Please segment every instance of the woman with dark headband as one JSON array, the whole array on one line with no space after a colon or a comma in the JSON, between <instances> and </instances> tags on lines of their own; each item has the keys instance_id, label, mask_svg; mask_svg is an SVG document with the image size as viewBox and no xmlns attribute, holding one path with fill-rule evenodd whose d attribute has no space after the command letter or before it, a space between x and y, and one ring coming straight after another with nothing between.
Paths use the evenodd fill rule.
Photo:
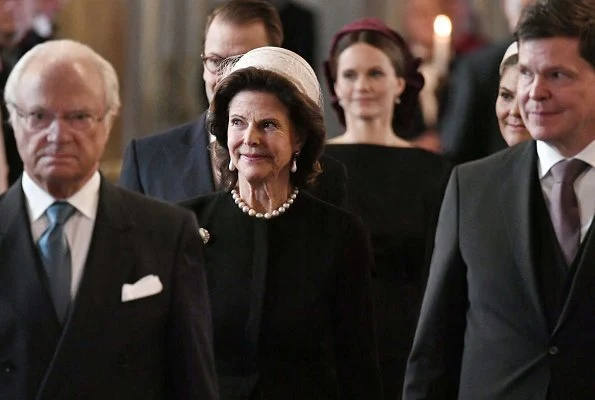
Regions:
<instances>
[{"instance_id":1,"label":"woman with dark headband","mask_svg":"<svg viewBox=\"0 0 595 400\"><path fill-rule=\"evenodd\" d=\"M377 19L363 18L344 26L334 37L325 71L335 110L345 129L343 133L327 142L326 152L346 165L348 172L348 194L351 209L362 217L371 236L375 258L375 265L372 272L376 327L385 394L386 399L400 399L405 367L413 336L425 282L427 261L430 257L437 214L450 168L441 156L415 147L397 135L392 126L405 126L410 122L424 79L418 71L419 61L414 58L401 36Z\"/></svg>"}]
</instances>

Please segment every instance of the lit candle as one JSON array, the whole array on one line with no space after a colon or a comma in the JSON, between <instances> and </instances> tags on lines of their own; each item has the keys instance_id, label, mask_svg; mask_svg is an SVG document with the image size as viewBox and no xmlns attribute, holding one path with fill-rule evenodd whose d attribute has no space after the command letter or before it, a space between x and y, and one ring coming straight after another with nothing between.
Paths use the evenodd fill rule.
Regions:
<instances>
[{"instance_id":1,"label":"lit candle","mask_svg":"<svg viewBox=\"0 0 595 400\"><path fill-rule=\"evenodd\" d=\"M445 15L439 15L435 18L433 26L434 30L433 41L433 62L438 73L443 75L447 72L450 60L450 53L451 39L452 25L450 19Z\"/></svg>"}]
</instances>

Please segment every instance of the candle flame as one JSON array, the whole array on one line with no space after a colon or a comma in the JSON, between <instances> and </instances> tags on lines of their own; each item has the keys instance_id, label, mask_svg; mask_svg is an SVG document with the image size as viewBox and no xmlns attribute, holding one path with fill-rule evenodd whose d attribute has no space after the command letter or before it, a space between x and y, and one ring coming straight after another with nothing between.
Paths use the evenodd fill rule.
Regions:
<instances>
[{"instance_id":1,"label":"candle flame","mask_svg":"<svg viewBox=\"0 0 595 400\"><path fill-rule=\"evenodd\" d=\"M450 37L452 30L452 25L450 20L448 16L444 15L439 15L435 18L433 26L435 34L440 37Z\"/></svg>"}]
</instances>

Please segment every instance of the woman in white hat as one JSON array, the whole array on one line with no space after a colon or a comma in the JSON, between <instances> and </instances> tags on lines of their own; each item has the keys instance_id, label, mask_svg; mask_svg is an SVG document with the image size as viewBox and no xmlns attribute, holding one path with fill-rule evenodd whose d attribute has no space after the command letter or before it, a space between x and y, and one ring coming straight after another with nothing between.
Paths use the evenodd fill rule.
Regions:
<instances>
[{"instance_id":1,"label":"woman in white hat","mask_svg":"<svg viewBox=\"0 0 595 400\"><path fill-rule=\"evenodd\" d=\"M207 120L210 133L216 137L216 150L223 191L188 201L184 204L195 212L202 230L214 329L214 344L221 399L378 399L382 396L372 312L370 281L371 259L370 245L362 223L353 215L310 195L302 189L314 183L320 168L318 159L322 152L325 140L320 86L314 72L305 60L293 52L275 47L263 47L248 52L229 68L230 72L217 85Z\"/></svg>"}]
</instances>

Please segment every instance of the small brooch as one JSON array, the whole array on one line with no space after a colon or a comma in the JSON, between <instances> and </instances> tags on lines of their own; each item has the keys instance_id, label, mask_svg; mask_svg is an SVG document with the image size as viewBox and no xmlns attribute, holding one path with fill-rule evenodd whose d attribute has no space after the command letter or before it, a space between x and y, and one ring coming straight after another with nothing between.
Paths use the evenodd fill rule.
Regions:
<instances>
[{"instance_id":1,"label":"small brooch","mask_svg":"<svg viewBox=\"0 0 595 400\"><path fill-rule=\"evenodd\" d=\"M203 242L203 244L207 244L208 243L210 239L210 235L209 231L203 228L199 228L199 234Z\"/></svg>"}]
</instances>

